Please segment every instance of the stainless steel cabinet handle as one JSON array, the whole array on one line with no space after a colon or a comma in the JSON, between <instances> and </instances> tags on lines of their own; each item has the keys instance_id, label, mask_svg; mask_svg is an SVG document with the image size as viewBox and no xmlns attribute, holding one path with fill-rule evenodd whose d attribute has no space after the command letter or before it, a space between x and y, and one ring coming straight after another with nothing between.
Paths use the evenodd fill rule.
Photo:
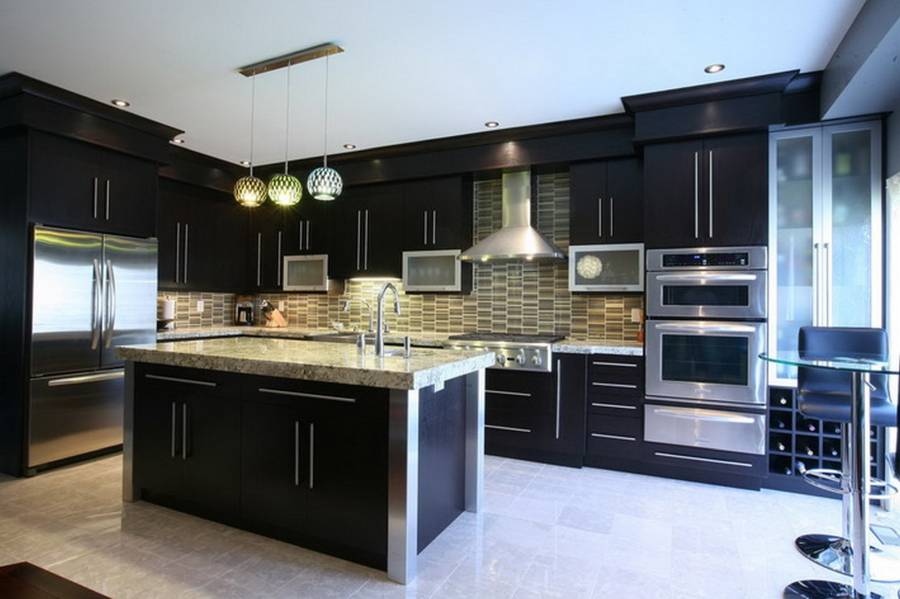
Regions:
<instances>
[{"instance_id":1,"label":"stainless steel cabinet handle","mask_svg":"<svg viewBox=\"0 0 900 599\"><path fill-rule=\"evenodd\" d=\"M150 374L145 374L145 378L156 380L196 385L210 387L216 387L217 383L214 382L189 379Z\"/></svg>"},{"instance_id":2,"label":"stainless steel cabinet handle","mask_svg":"<svg viewBox=\"0 0 900 599\"><path fill-rule=\"evenodd\" d=\"M299 249L302 250L304 249L304 221L300 219L299 224Z\"/></svg>"},{"instance_id":3,"label":"stainless steel cabinet handle","mask_svg":"<svg viewBox=\"0 0 900 599\"><path fill-rule=\"evenodd\" d=\"M597 438L601 438L614 440L631 441L631 442L636 441L636 438L631 436L616 435L608 434L595 433L591 433L591 436Z\"/></svg>"},{"instance_id":4,"label":"stainless steel cabinet handle","mask_svg":"<svg viewBox=\"0 0 900 599\"><path fill-rule=\"evenodd\" d=\"M709 221L709 238L713 239L713 151L709 150L709 164L708 183Z\"/></svg>"},{"instance_id":5,"label":"stainless steel cabinet handle","mask_svg":"<svg viewBox=\"0 0 900 599\"><path fill-rule=\"evenodd\" d=\"M592 361L592 364L597 366L620 367L636 368L638 364L630 363L609 362L605 361Z\"/></svg>"},{"instance_id":6,"label":"stainless steel cabinet handle","mask_svg":"<svg viewBox=\"0 0 900 599\"><path fill-rule=\"evenodd\" d=\"M176 221L176 245L175 268L176 266L175 275L175 283L180 283L180 264L181 242L181 223Z\"/></svg>"},{"instance_id":7,"label":"stainless steel cabinet handle","mask_svg":"<svg viewBox=\"0 0 900 599\"><path fill-rule=\"evenodd\" d=\"M314 423L310 423L309 426L309 489L314 490L314 450L315 446L314 437Z\"/></svg>"},{"instance_id":8,"label":"stainless steel cabinet handle","mask_svg":"<svg viewBox=\"0 0 900 599\"><path fill-rule=\"evenodd\" d=\"M423 210L423 244L426 245L428 244L428 219L427 210Z\"/></svg>"},{"instance_id":9,"label":"stainless steel cabinet handle","mask_svg":"<svg viewBox=\"0 0 900 599\"><path fill-rule=\"evenodd\" d=\"M635 406L622 405L597 402L593 402L590 404L594 407L598 407L614 409L629 410L637 410L637 407Z\"/></svg>"},{"instance_id":10,"label":"stainless steel cabinet handle","mask_svg":"<svg viewBox=\"0 0 900 599\"><path fill-rule=\"evenodd\" d=\"M262 233L258 231L257 238L257 275L256 280L257 286L261 286L261 253Z\"/></svg>"},{"instance_id":11,"label":"stainless steel cabinet handle","mask_svg":"<svg viewBox=\"0 0 900 599\"><path fill-rule=\"evenodd\" d=\"M555 439L560 439L560 412L561 390L561 360L558 359L556 364L557 368L556 394L555 417Z\"/></svg>"},{"instance_id":12,"label":"stainless steel cabinet handle","mask_svg":"<svg viewBox=\"0 0 900 599\"><path fill-rule=\"evenodd\" d=\"M603 223L602 214L603 210L602 201L602 197L598 196L597 200L598 218L598 237L603 237Z\"/></svg>"},{"instance_id":13,"label":"stainless steel cabinet handle","mask_svg":"<svg viewBox=\"0 0 900 599\"><path fill-rule=\"evenodd\" d=\"M325 395L299 392L267 388L258 388L259 392L263 393L280 395L313 399L318 399L350 403L355 403L357 399L346 397Z\"/></svg>"},{"instance_id":14,"label":"stainless steel cabinet handle","mask_svg":"<svg viewBox=\"0 0 900 599\"><path fill-rule=\"evenodd\" d=\"M699 323L695 324L662 323L655 325L656 330L671 331L696 332L713 332L736 333L753 333L757 330L753 326L749 326L736 324L731 325L727 324L703 324Z\"/></svg>"},{"instance_id":15,"label":"stainless steel cabinet handle","mask_svg":"<svg viewBox=\"0 0 900 599\"><path fill-rule=\"evenodd\" d=\"M610 383L600 382L591 382L592 386L605 387L614 388L637 389L637 385L629 384Z\"/></svg>"},{"instance_id":16,"label":"stainless steel cabinet handle","mask_svg":"<svg viewBox=\"0 0 900 599\"><path fill-rule=\"evenodd\" d=\"M531 429L525 428L512 427L497 425L493 425L485 424L485 428L489 429L500 430L522 433L531 433L532 431Z\"/></svg>"},{"instance_id":17,"label":"stainless steel cabinet handle","mask_svg":"<svg viewBox=\"0 0 900 599\"><path fill-rule=\"evenodd\" d=\"M704 409L674 408L654 407L651 411L655 414L661 415L672 418L692 420L693 421L705 421L735 424L741 424L754 425L757 421L758 417L745 416L737 413Z\"/></svg>"},{"instance_id":18,"label":"stainless steel cabinet handle","mask_svg":"<svg viewBox=\"0 0 900 599\"><path fill-rule=\"evenodd\" d=\"M176 453L176 402L172 401L171 404L171 457L175 459Z\"/></svg>"},{"instance_id":19,"label":"stainless steel cabinet handle","mask_svg":"<svg viewBox=\"0 0 900 599\"><path fill-rule=\"evenodd\" d=\"M93 177L93 218L97 219L98 215L98 207L99 181L97 177Z\"/></svg>"},{"instance_id":20,"label":"stainless steel cabinet handle","mask_svg":"<svg viewBox=\"0 0 900 599\"><path fill-rule=\"evenodd\" d=\"M699 153L694 151L694 233L695 239L699 237Z\"/></svg>"},{"instance_id":21,"label":"stainless steel cabinet handle","mask_svg":"<svg viewBox=\"0 0 900 599\"><path fill-rule=\"evenodd\" d=\"M831 326L832 312L831 300L832 284L830 246L830 242L823 242L823 256L825 275L825 313L824 318L826 326Z\"/></svg>"},{"instance_id":22,"label":"stainless steel cabinet handle","mask_svg":"<svg viewBox=\"0 0 900 599\"><path fill-rule=\"evenodd\" d=\"M66 386L70 385L85 384L96 382L100 382L124 378L124 369L92 375L86 375L60 378L49 380L47 384L48 387Z\"/></svg>"},{"instance_id":23,"label":"stainless steel cabinet handle","mask_svg":"<svg viewBox=\"0 0 900 599\"><path fill-rule=\"evenodd\" d=\"M110 218L110 180L107 178L105 186L105 219L108 221Z\"/></svg>"},{"instance_id":24,"label":"stainless steel cabinet handle","mask_svg":"<svg viewBox=\"0 0 900 599\"><path fill-rule=\"evenodd\" d=\"M99 260L93 259L93 301L91 349L96 349L100 340L102 312L101 298L102 294L102 275Z\"/></svg>"},{"instance_id":25,"label":"stainless steel cabinet handle","mask_svg":"<svg viewBox=\"0 0 900 599\"><path fill-rule=\"evenodd\" d=\"M744 467L752 467L752 464L727 460L707 458L662 452L654 452L654 455L660 457L664 457L684 460L710 463Z\"/></svg>"},{"instance_id":26,"label":"stainless steel cabinet handle","mask_svg":"<svg viewBox=\"0 0 900 599\"><path fill-rule=\"evenodd\" d=\"M186 461L187 457L188 417L187 403L182 403L182 459Z\"/></svg>"},{"instance_id":27,"label":"stainless steel cabinet handle","mask_svg":"<svg viewBox=\"0 0 900 599\"><path fill-rule=\"evenodd\" d=\"M609 231L610 237L613 237L614 233L614 198L611 196L609 199L610 210L610 214Z\"/></svg>"},{"instance_id":28,"label":"stainless steel cabinet handle","mask_svg":"<svg viewBox=\"0 0 900 599\"><path fill-rule=\"evenodd\" d=\"M188 280L188 267L189 259L188 261L189 243L189 227L186 222L184 225L184 251L183 262L184 260L182 275L182 282L187 284Z\"/></svg>"},{"instance_id":29,"label":"stainless steel cabinet handle","mask_svg":"<svg viewBox=\"0 0 900 599\"><path fill-rule=\"evenodd\" d=\"M305 224L306 228L306 244L305 249L309 251L310 237L310 222L308 219Z\"/></svg>"},{"instance_id":30,"label":"stainless steel cabinet handle","mask_svg":"<svg viewBox=\"0 0 900 599\"><path fill-rule=\"evenodd\" d=\"M513 396L530 398L533 394L528 393L497 390L489 390L489 389L484 392L487 394L493 394Z\"/></svg>"},{"instance_id":31,"label":"stainless steel cabinet handle","mask_svg":"<svg viewBox=\"0 0 900 599\"><path fill-rule=\"evenodd\" d=\"M436 245L436 210L432 210L432 245Z\"/></svg>"},{"instance_id":32,"label":"stainless steel cabinet handle","mask_svg":"<svg viewBox=\"0 0 900 599\"><path fill-rule=\"evenodd\" d=\"M359 271L360 269L360 260L361 238L362 234L361 227L361 210L357 210L357 237L356 270Z\"/></svg>"},{"instance_id":33,"label":"stainless steel cabinet handle","mask_svg":"<svg viewBox=\"0 0 900 599\"><path fill-rule=\"evenodd\" d=\"M107 292L107 319L106 334L104 338L105 348L111 347L113 332L115 327L117 304L117 287L114 268L112 261L107 259L107 274L109 285Z\"/></svg>"},{"instance_id":34,"label":"stainless steel cabinet handle","mask_svg":"<svg viewBox=\"0 0 900 599\"><path fill-rule=\"evenodd\" d=\"M761 278L757 275L748 273L744 274L701 273L692 274L659 274L652 276L655 281L689 281L710 282L725 281L729 282L740 281L755 281Z\"/></svg>"},{"instance_id":35,"label":"stainless steel cabinet handle","mask_svg":"<svg viewBox=\"0 0 900 599\"><path fill-rule=\"evenodd\" d=\"M813 254L814 281L816 282L815 296L817 300L813 302L813 324L819 326L827 324L822 322L822 318L820 313L821 309L821 301L820 299L824 292L821 291L823 274L821 265L820 244L817 242L812 245L814 250Z\"/></svg>"},{"instance_id":36,"label":"stainless steel cabinet handle","mask_svg":"<svg viewBox=\"0 0 900 599\"><path fill-rule=\"evenodd\" d=\"M369 212L367 208L365 211L365 232L364 255L364 260L363 262L364 270L368 270L368 238Z\"/></svg>"},{"instance_id":37,"label":"stainless steel cabinet handle","mask_svg":"<svg viewBox=\"0 0 900 599\"><path fill-rule=\"evenodd\" d=\"M276 273L276 285L281 286L282 270L282 240L283 232L279 230L277 234Z\"/></svg>"},{"instance_id":38,"label":"stainless steel cabinet handle","mask_svg":"<svg viewBox=\"0 0 900 599\"><path fill-rule=\"evenodd\" d=\"M299 487L300 483L300 467L299 463L300 457L300 424L299 420L295 420L294 427L294 484Z\"/></svg>"}]
</instances>

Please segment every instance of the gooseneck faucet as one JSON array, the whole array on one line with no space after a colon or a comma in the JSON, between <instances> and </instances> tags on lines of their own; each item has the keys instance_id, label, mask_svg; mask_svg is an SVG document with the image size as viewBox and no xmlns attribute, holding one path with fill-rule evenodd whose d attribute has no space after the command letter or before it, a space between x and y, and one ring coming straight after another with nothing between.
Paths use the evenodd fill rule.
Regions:
<instances>
[{"instance_id":1,"label":"gooseneck faucet","mask_svg":"<svg viewBox=\"0 0 900 599\"><path fill-rule=\"evenodd\" d=\"M354 300L360 302L366 307L368 316L368 325L367 332L369 333L373 332L373 316L371 304L367 300L356 297L351 297L343 300L342 312L347 313L350 311L351 304Z\"/></svg>"},{"instance_id":2,"label":"gooseneck faucet","mask_svg":"<svg viewBox=\"0 0 900 599\"><path fill-rule=\"evenodd\" d=\"M375 352L376 356L382 356L384 351L384 300L387 290L392 291L394 300L394 313L400 315L400 306L398 292L396 288L392 283L388 282L382 288L377 297L377 319L375 335Z\"/></svg>"}]
</instances>

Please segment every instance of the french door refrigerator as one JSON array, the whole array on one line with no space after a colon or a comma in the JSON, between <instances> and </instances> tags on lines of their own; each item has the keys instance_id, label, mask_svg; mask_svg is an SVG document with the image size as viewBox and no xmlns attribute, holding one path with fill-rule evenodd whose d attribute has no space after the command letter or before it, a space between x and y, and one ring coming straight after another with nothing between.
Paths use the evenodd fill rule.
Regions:
<instances>
[{"instance_id":1,"label":"french door refrigerator","mask_svg":"<svg viewBox=\"0 0 900 599\"><path fill-rule=\"evenodd\" d=\"M32 471L38 466L121 445L123 435L124 369L115 351L119 345L150 343L156 339L157 241L54 228L35 226L33 241L31 334L27 467Z\"/></svg>"}]
</instances>

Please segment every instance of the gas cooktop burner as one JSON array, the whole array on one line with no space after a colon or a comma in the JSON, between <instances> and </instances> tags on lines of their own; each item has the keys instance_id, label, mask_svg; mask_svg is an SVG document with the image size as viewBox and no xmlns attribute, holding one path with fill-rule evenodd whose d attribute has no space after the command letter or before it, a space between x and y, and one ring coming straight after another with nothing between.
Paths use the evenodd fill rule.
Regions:
<instances>
[{"instance_id":1,"label":"gas cooktop burner","mask_svg":"<svg viewBox=\"0 0 900 599\"><path fill-rule=\"evenodd\" d=\"M564 338L563 336L555 334L540 334L532 335L528 334L488 333L471 332L449 337L451 341L472 341L493 342L516 343L553 343Z\"/></svg>"}]
</instances>

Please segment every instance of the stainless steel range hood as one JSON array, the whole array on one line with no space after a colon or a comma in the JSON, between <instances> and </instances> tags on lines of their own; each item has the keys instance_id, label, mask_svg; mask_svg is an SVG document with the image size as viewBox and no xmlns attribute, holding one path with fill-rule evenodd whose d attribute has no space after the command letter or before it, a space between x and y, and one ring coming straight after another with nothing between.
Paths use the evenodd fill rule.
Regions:
<instances>
[{"instance_id":1,"label":"stainless steel range hood","mask_svg":"<svg viewBox=\"0 0 900 599\"><path fill-rule=\"evenodd\" d=\"M472 262L482 262L510 260L538 260L565 259L565 252L546 239L535 229L531 226L531 185L530 170L508 172L502 175L502 227L460 255L460 260Z\"/></svg>"}]
</instances>

